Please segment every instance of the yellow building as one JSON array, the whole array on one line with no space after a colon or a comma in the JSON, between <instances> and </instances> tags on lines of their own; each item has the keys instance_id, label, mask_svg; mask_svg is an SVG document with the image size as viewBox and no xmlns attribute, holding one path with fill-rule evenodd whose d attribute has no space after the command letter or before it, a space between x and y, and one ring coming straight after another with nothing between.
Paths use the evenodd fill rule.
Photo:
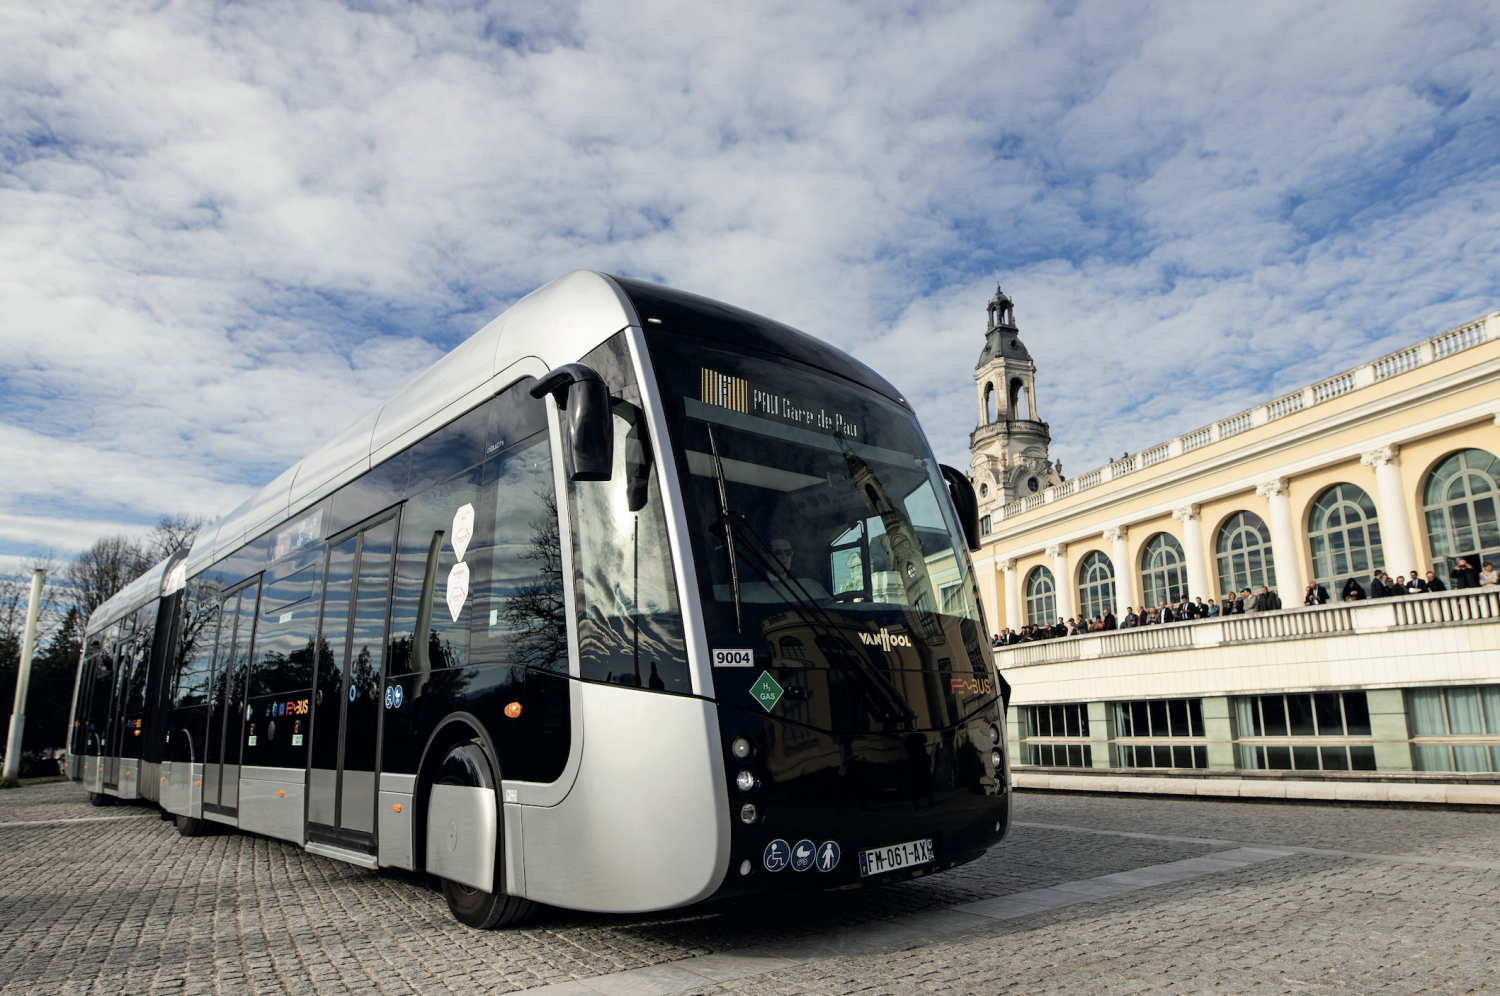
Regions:
<instances>
[{"instance_id":1,"label":"yellow building","mask_svg":"<svg viewBox=\"0 0 1500 996\"><path fill-rule=\"evenodd\" d=\"M1174 768L1285 771L1500 771L1500 588L1453 591L1457 556L1500 561L1500 311L1495 313L1129 456L1002 503L981 500L983 549L974 556L987 617L995 631L1165 602L1222 600L1226 591L1266 587L1278 591L1285 610L1085 635L1002 647L996 659L1013 686L1013 759L1055 767ZM1433 571L1449 591L1374 601L1343 601L1350 578L1367 593L1376 568L1407 576ZM1302 707L1341 717L1340 733L1324 735L1314 718L1298 726ZM1331 598L1326 607L1302 609L1307 584L1321 585ZM1008 414L982 401L981 422ZM1262 722L1280 696L1281 719ZM1004 436L980 425L975 441ZM987 462L977 447L973 466Z\"/></svg>"}]
</instances>

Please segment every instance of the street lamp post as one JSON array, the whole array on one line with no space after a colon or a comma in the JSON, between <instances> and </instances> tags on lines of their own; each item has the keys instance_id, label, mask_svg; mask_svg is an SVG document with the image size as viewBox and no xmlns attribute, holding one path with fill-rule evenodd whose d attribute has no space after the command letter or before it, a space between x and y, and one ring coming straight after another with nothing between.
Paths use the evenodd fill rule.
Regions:
<instances>
[{"instance_id":1,"label":"street lamp post","mask_svg":"<svg viewBox=\"0 0 1500 996\"><path fill-rule=\"evenodd\" d=\"M25 707L45 572L43 568L36 568L33 573L16 684L15 703L11 718L3 771L0 781L9 786L18 785L18 780L25 720Z\"/></svg>"}]
</instances>

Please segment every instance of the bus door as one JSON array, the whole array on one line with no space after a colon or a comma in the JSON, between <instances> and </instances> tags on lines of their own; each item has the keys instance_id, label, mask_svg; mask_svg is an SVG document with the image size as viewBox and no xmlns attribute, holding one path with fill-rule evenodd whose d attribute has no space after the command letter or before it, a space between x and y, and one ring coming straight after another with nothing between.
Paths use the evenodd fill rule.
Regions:
<instances>
[{"instance_id":1,"label":"bus door","mask_svg":"<svg viewBox=\"0 0 1500 996\"><path fill-rule=\"evenodd\" d=\"M396 523L394 512L379 522L367 523L330 542L313 707L312 742L308 791L308 838L374 851L381 693Z\"/></svg>"},{"instance_id":2,"label":"bus door","mask_svg":"<svg viewBox=\"0 0 1500 996\"><path fill-rule=\"evenodd\" d=\"M208 741L203 776L203 807L205 812L237 817L239 768L246 713L246 684L251 656L260 582L258 578L224 596L221 603L221 626L212 679Z\"/></svg>"},{"instance_id":3,"label":"bus door","mask_svg":"<svg viewBox=\"0 0 1500 996\"><path fill-rule=\"evenodd\" d=\"M121 625L119 638L114 647L113 664L101 741L101 763L103 767L103 786L108 789L118 789L122 740L123 715L128 685L136 657L136 640L133 634L133 617L128 617Z\"/></svg>"},{"instance_id":4,"label":"bus door","mask_svg":"<svg viewBox=\"0 0 1500 996\"><path fill-rule=\"evenodd\" d=\"M85 704L82 710L83 740L85 759L85 783L90 792L101 791L109 754L106 743L115 677L116 647L114 637L114 626L99 638L97 651L92 658Z\"/></svg>"}]
</instances>

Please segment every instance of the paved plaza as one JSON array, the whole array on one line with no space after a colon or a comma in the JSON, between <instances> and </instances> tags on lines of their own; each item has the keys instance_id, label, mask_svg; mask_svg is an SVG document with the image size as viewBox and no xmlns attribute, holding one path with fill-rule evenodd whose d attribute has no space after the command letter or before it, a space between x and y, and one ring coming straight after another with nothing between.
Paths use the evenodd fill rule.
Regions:
<instances>
[{"instance_id":1,"label":"paved plaza","mask_svg":"<svg viewBox=\"0 0 1500 996\"><path fill-rule=\"evenodd\" d=\"M485 993L546 986L537 996L649 996L672 992L711 994L1148 993L1461 993L1495 989L1500 898L1500 813L1021 794L1012 836L978 863L897 886L806 897L788 906L758 903L639 916L605 916L552 911L520 931L474 932L451 921L442 897L416 875L367 872L269 839L232 833L187 840L145 807L90 808L76 784L49 784L0 793L0 993Z\"/></svg>"}]
</instances>

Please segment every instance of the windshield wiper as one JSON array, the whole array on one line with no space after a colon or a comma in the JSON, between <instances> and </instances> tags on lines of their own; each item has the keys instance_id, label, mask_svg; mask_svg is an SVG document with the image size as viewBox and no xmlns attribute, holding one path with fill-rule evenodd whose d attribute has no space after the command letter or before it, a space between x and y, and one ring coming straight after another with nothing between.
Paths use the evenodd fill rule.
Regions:
<instances>
[{"instance_id":1,"label":"windshield wiper","mask_svg":"<svg viewBox=\"0 0 1500 996\"><path fill-rule=\"evenodd\" d=\"M711 425L706 426L714 467L720 514L720 518L716 525L720 526L723 535L735 611L737 635L742 635L742 607L740 583L735 550L735 535L733 523L734 518L743 519L743 514L729 510L722 464Z\"/></svg>"},{"instance_id":2,"label":"windshield wiper","mask_svg":"<svg viewBox=\"0 0 1500 996\"><path fill-rule=\"evenodd\" d=\"M743 529L747 538L746 549L752 564L770 584L780 583L802 614L803 621L818 634L817 642L831 666L849 675L872 713L888 721L899 720L910 726L917 718L901 695L867 657L860 653L844 635L839 626L797 578L789 573L783 574L775 570L774 552L747 520Z\"/></svg>"}]
</instances>

